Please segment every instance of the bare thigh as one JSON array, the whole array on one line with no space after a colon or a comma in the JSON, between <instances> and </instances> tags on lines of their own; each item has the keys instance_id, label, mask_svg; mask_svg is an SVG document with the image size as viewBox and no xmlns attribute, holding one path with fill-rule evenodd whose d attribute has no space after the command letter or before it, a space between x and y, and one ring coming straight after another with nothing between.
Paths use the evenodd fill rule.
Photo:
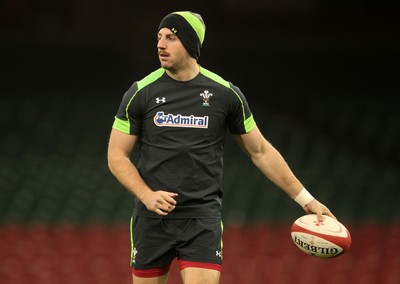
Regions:
<instances>
[{"instance_id":1,"label":"bare thigh","mask_svg":"<svg viewBox=\"0 0 400 284\"><path fill-rule=\"evenodd\" d=\"M133 284L166 284L167 282L168 276L168 272L167 274L157 277L146 278L138 277L134 275L132 275L133 277Z\"/></svg>"},{"instance_id":2,"label":"bare thigh","mask_svg":"<svg viewBox=\"0 0 400 284\"><path fill-rule=\"evenodd\" d=\"M200 268L194 267L188 267L180 271L180 273L184 284L219 284L220 282L220 271L211 269Z\"/></svg>"}]
</instances>

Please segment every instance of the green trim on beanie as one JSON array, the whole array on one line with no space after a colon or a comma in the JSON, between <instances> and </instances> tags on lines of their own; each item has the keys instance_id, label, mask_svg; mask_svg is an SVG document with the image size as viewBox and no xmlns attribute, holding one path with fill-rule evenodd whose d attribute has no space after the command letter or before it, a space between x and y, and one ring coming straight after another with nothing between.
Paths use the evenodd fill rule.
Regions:
<instances>
[{"instance_id":1,"label":"green trim on beanie","mask_svg":"<svg viewBox=\"0 0 400 284\"><path fill-rule=\"evenodd\" d=\"M178 14L185 18L185 19L191 26L196 33L198 37L201 44L203 44L205 36L205 26L204 22L199 14L187 11L182 11L178 12L174 12L174 14Z\"/></svg>"}]
</instances>

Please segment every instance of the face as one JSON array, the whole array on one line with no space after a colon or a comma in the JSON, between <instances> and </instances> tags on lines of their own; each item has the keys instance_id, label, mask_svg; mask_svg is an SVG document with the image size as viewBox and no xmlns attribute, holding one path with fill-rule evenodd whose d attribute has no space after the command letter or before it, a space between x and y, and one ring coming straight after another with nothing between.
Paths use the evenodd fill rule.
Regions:
<instances>
[{"instance_id":1,"label":"face","mask_svg":"<svg viewBox=\"0 0 400 284\"><path fill-rule=\"evenodd\" d=\"M157 38L158 38L158 42L157 46L159 59L162 67L167 70L172 71L177 71L180 69L182 69L191 57L185 48L180 40L170 29L166 28L162 28L158 33Z\"/></svg>"}]
</instances>

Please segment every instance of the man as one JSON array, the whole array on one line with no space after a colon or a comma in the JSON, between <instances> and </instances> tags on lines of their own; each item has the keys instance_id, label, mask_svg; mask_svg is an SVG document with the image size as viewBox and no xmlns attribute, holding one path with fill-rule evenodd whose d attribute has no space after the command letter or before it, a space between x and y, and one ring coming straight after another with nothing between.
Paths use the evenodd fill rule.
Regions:
<instances>
[{"instance_id":1,"label":"man","mask_svg":"<svg viewBox=\"0 0 400 284\"><path fill-rule=\"evenodd\" d=\"M323 219L322 213L333 217L329 209L312 197L292 172L280 154L263 136L257 127L245 97L237 87L197 64L205 33L205 25L200 15L188 11L171 13L162 20L158 29L158 54L161 67L143 79L134 83L124 96L115 119L110 137L108 152L109 167L114 176L136 197L131 222L131 263L134 283L166 283L170 264L176 256L184 284L208 283L213 284L219 283L222 260L221 184L222 174L222 158L226 127L234 135L235 139L256 166L263 174L303 207L307 213L317 213L319 220ZM135 146L140 147L140 160L137 167L130 162L129 158Z\"/></svg>"}]
</instances>

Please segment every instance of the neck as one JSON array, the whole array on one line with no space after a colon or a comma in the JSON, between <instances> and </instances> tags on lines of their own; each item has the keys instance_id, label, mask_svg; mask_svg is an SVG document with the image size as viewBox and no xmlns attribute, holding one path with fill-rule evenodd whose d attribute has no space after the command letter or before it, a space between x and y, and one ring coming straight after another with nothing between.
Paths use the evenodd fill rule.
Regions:
<instances>
[{"instance_id":1,"label":"neck","mask_svg":"<svg viewBox=\"0 0 400 284\"><path fill-rule=\"evenodd\" d=\"M195 61L194 59L189 62L185 66L181 68L171 69L167 69L166 72L169 76L175 80L185 82L183 81L187 81L191 80L197 76L200 71L200 68L196 60Z\"/></svg>"}]
</instances>

